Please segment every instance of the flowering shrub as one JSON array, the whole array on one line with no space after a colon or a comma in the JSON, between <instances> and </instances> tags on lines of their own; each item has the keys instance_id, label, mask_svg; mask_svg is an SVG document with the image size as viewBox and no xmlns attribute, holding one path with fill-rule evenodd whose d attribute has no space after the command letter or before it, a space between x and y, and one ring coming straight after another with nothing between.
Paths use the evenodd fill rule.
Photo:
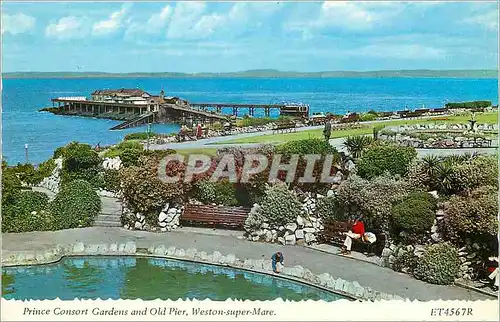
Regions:
<instances>
[{"instance_id":1,"label":"flowering shrub","mask_svg":"<svg viewBox=\"0 0 500 322\"><path fill-rule=\"evenodd\" d=\"M279 183L266 187L265 194L260 205L260 213L265 220L275 226L284 225L291 222L295 222L297 216L301 214L302 205L297 196L293 191L289 190L287 186L283 183Z\"/></svg>"},{"instance_id":2,"label":"flowering shrub","mask_svg":"<svg viewBox=\"0 0 500 322\"><path fill-rule=\"evenodd\" d=\"M337 190L337 195L338 201L343 207L346 214L352 217L356 217L360 215L364 215L364 220L370 222L370 225L381 227L386 225L390 217L392 207L392 203L402 200L413 188L409 183L396 176L390 176L388 173L381 176L370 180L363 179L356 175L352 175L340 184Z\"/></svg>"},{"instance_id":3,"label":"flowering shrub","mask_svg":"<svg viewBox=\"0 0 500 322\"><path fill-rule=\"evenodd\" d=\"M477 190L469 196L452 196L449 201L443 204L444 216L444 221L442 228L447 238L460 245L465 239L470 238L474 240L496 236L498 225L498 203L496 190L489 190L482 188L481 190Z\"/></svg>"},{"instance_id":4,"label":"flowering shrub","mask_svg":"<svg viewBox=\"0 0 500 322\"><path fill-rule=\"evenodd\" d=\"M206 204L216 203L217 204L222 204L228 206L234 206L238 204L238 200L236 198L236 190L233 183L231 183L226 180L217 182L205 181L200 181L195 184L195 195L196 199Z\"/></svg>"},{"instance_id":5,"label":"flowering shrub","mask_svg":"<svg viewBox=\"0 0 500 322\"><path fill-rule=\"evenodd\" d=\"M133 166L122 169L120 175L123 191L123 195L128 206L133 212L137 212L145 214L152 213L159 213L166 202L181 201L184 197L186 192L190 190L191 184L185 184L183 180L173 183L165 183L158 178L158 161L154 158L140 158L140 166ZM167 176L183 175L185 172L185 163L174 161L166 164L165 172Z\"/></svg>"},{"instance_id":6,"label":"flowering shrub","mask_svg":"<svg viewBox=\"0 0 500 322\"><path fill-rule=\"evenodd\" d=\"M448 243L441 243L439 244L435 244L427 247L422 257L418 261L414 271L414 276L418 279L434 284L447 285L453 283L459 272L460 264L458 250Z\"/></svg>"}]
</instances>

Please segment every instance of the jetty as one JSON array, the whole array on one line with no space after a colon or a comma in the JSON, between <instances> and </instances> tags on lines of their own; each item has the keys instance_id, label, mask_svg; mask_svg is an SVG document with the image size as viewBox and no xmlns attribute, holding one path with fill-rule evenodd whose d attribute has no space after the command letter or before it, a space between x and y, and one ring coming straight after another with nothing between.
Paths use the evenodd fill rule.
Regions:
<instances>
[{"instance_id":1,"label":"jetty","mask_svg":"<svg viewBox=\"0 0 500 322\"><path fill-rule=\"evenodd\" d=\"M60 97L52 99L52 106L41 110L61 115L74 115L120 120L124 122L115 126L109 130L121 130L150 123L166 123L170 122L195 124L199 123L228 122L231 118L238 117L242 110L246 110L250 116L254 116L256 110L262 110L265 117L270 117L272 109L278 111L279 115L308 118L309 112L309 106L305 104L287 103L275 104L247 104L225 103L192 103L178 97L167 97L163 90L157 95L152 95L140 89L121 89L113 90L96 90L91 94L91 98L83 97ZM223 109L231 109L232 114L223 114Z\"/></svg>"}]
</instances>

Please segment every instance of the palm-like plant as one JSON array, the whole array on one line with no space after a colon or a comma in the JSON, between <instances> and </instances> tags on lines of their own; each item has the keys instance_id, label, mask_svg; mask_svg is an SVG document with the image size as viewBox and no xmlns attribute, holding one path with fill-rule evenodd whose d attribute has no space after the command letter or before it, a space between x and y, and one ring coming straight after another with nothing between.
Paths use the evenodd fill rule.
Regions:
<instances>
[{"instance_id":1,"label":"palm-like plant","mask_svg":"<svg viewBox=\"0 0 500 322\"><path fill-rule=\"evenodd\" d=\"M363 150L367 148L368 146L372 144L373 140L374 139L368 136L358 135L360 136L350 136L345 139L343 145L354 158L359 158L362 154Z\"/></svg>"},{"instance_id":2,"label":"palm-like plant","mask_svg":"<svg viewBox=\"0 0 500 322\"><path fill-rule=\"evenodd\" d=\"M454 162L444 161L438 165L437 170L436 184L438 189L439 190L444 193L448 193L452 192L454 185Z\"/></svg>"}]
</instances>

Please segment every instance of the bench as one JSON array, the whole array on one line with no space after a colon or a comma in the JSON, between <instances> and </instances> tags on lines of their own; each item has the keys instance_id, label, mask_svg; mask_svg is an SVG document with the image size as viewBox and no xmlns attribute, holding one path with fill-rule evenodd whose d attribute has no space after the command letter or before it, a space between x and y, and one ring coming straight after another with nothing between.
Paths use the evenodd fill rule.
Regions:
<instances>
[{"instance_id":1,"label":"bench","mask_svg":"<svg viewBox=\"0 0 500 322\"><path fill-rule=\"evenodd\" d=\"M291 132L296 130L296 124L293 122L288 122L286 123L278 123L272 130L273 133L280 133Z\"/></svg>"},{"instance_id":2,"label":"bench","mask_svg":"<svg viewBox=\"0 0 500 322\"><path fill-rule=\"evenodd\" d=\"M319 235L319 241L323 243L336 245L339 246L343 246L346 237L345 237L344 233L348 232L351 228L352 224L348 222L342 221L326 220L323 224L324 228ZM352 250L356 251L365 252L371 255L380 255L385 245L385 234L375 232L371 231L377 236L377 241L372 244L363 242L359 239L354 241L353 239Z\"/></svg>"},{"instance_id":3,"label":"bench","mask_svg":"<svg viewBox=\"0 0 500 322\"><path fill-rule=\"evenodd\" d=\"M180 217L180 222L190 225L212 226L214 229L219 226L229 227L230 228L243 229L245 221L250 211L250 208L240 207L232 207L208 205L200 205L186 204L184 210Z\"/></svg>"}]
</instances>

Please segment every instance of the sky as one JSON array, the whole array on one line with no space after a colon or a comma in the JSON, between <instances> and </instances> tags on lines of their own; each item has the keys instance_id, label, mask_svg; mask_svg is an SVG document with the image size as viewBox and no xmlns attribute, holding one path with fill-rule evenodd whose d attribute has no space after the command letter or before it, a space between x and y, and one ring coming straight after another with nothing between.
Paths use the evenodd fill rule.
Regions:
<instances>
[{"instance_id":1,"label":"sky","mask_svg":"<svg viewBox=\"0 0 500 322\"><path fill-rule=\"evenodd\" d=\"M343 70L356 71L410 69L498 69L498 10L496 2L357 2L336 1L314 2L130 2L8 2L2 1L2 72L25 71L180 72L228 72L255 69L273 69L302 72Z\"/></svg>"}]
</instances>

